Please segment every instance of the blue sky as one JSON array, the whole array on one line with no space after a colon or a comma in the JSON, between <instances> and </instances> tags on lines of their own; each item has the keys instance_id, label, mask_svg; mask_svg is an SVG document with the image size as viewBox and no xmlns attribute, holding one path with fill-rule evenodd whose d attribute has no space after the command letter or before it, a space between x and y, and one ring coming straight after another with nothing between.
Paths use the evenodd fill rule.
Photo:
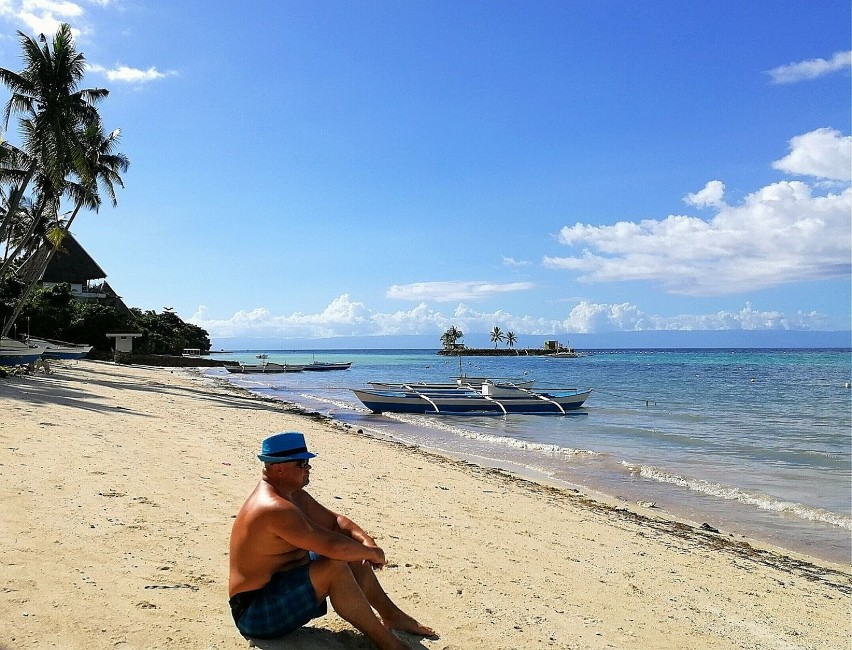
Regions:
<instances>
[{"instance_id":1,"label":"blue sky","mask_svg":"<svg viewBox=\"0 0 852 650\"><path fill-rule=\"evenodd\" d=\"M129 305L148 309L172 307L215 337L322 337L440 333L453 324L469 335L499 328L531 336L645 330L850 330L852 223L850 92L850 5L848 0L817 2L328 2L176 2L0 0L0 67L22 69L16 32L53 34L59 21L69 22L90 66L84 85L111 90L101 109L107 129L122 128L121 150L132 160L117 206L77 217L73 231Z\"/></svg>"}]
</instances>

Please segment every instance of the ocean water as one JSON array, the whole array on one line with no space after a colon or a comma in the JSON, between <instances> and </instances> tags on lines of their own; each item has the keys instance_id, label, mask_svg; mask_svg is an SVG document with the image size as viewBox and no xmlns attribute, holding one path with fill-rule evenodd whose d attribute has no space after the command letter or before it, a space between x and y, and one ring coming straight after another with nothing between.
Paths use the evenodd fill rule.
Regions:
<instances>
[{"instance_id":1,"label":"ocean water","mask_svg":"<svg viewBox=\"0 0 852 650\"><path fill-rule=\"evenodd\" d=\"M447 358L425 350L265 351L271 362L304 363L316 360L354 362L350 370L259 375L229 375L222 369L208 369L207 374L226 377L237 385L323 413L366 431L560 485L591 489L631 502L656 502L656 508L688 520L836 562L852 563L852 357L849 350L712 350L592 351L577 359L520 356ZM567 415L451 416L370 414L349 390L371 381L446 381L461 371L470 375L535 379L538 386L591 388L595 391L580 411ZM256 351L223 355L218 358L256 363Z\"/></svg>"}]
</instances>

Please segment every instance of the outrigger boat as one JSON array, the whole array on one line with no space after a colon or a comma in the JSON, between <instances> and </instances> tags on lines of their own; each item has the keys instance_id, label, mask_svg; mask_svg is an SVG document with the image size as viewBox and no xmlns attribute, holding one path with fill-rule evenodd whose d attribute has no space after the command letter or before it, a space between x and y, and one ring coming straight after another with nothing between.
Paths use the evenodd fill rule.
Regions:
<instances>
[{"instance_id":1,"label":"outrigger boat","mask_svg":"<svg viewBox=\"0 0 852 650\"><path fill-rule=\"evenodd\" d=\"M353 362L328 362L316 361L314 356L311 363L304 366L304 370L309 371L321 371L344 370L349 369Z\"/></svg>"},{"instance_id":2,"label":"outrigger boat","mask_svg":"<svg viewBox=\"0 0 852 650\"><path fill-rule=\"evenodd\" d=\"M494 378L476 377L464 375L449 378L456 380L452 383L433 382L412 382L400 383L378 382L374 381L368 382L373 388L390 389L402 389L406 388L425 389L446 389L469 388L479 390L486 381L500 385L504 384L513 385L522 388L530 388L535 384L535 380L518 379L510 378Z\"/></svg>"},{"instance_id":3,"label":"outrigger boat","mask_svg":"<svg viewBox=\"0 0 852 650\"><path fill-rule=\"evenodd\" d=\"M264 362L260 364L246 364L240 363L239 366L224 366L229 373L241 374L239 373L273 373L300 372L305 369L305 365L284 364L280 364L272 362Z\"/></svg>"},{"instance_id":4,"label":"outrigger boat","mask_svg":"<svg viewBox=\"0 0 852 650\"><path fill-rule=\"evenodd\" d=\"M42 356L47 359L56 359L75 360L84 358L94 347L89 345L71 343L49 339L28 338L29 345L43 346L45 350Z\"/></svg>"},{"instance_id":5,"label":"outrigger boat","mask_svg":"<svg viewBox=\"0 0 852 650\"><path fill-rule=\"evenodd\" d=\"M591 389L577 389L573 388L540 390L509 382L496 382L486 379L478 386L471 383L463 385L431 384L411 384L387 385L370 389L352 389L357 398L369 409L375 413L460 414L566 414L581 407L591 393Z\"/></svg>"},{"instance_id":6,"label":"outrigger boat","mask_svg":"<svg viewBox=\"0 0 852 650\"><path fill-rule=\"evenodd\" d=\"M38 346L7 338L0 338L0 365L7 366L27 365L41 358L45 350L45 346Z\"/></svg>"}]
</instances>

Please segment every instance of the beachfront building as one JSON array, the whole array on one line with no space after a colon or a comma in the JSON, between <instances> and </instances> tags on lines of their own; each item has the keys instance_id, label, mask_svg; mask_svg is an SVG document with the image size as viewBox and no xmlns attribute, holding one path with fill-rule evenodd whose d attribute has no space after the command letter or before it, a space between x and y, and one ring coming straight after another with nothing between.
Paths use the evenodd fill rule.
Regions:
<instances>
[{"instance_id":1,"label":"beachfront building","mask_svg":"<svg viewBox=\"0 0 852 650\"><path fill-rule=\"evenodd\" d=\"M141 337L142 333L107 333L106 337L113 340L113 344L114 362L129 363L132 353L133 339Z\"/></svg>"},{"instance_id":2,"label":"beachfront building","mask_svg":"<svg viewBox=\"0 0 852 650\"><path fill-rule=\"evenodd\" d=\"M103 270L69 232L62 241L61 248L55 253L45 269L38 283L42 287L50 287L62 283L68 283L72 294L77 300L94 301L116 308L121 314L129 316L131 312L121 298L110 286L106 280L107 275ZM33 257L36 262L41 251ZM41 265L35 264L35 268Z\"/></svg>"}]
</instances>

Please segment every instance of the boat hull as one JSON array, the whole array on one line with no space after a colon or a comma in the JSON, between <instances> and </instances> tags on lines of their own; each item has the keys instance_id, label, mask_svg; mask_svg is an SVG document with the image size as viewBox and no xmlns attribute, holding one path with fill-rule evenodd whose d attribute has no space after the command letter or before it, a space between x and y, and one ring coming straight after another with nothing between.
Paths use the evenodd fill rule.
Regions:
<instances>
[{"instance_id":1,"label":"boat hull","mask_svg":"<svg viewBox=\"0 0 852 650\"><path fill-rule=\"evenodd\" d=\"M93 348L93 346L63 342L49 339L29 338L27 343L45 348L42 358L56 360L76 360L84 358Z\"/></svg>"},{"instance_id":2,"label":"boat hull","mask_svg":"<svg viewBox=\"0 0 852 650\"><path fill-rule=\"evenodd\" d=\"M30 346L12 339L2 339L0 342L0 365L6 366L27 365L41 358L45 350L45 346Z\"/></svg>"},{"instance_id":3,"label":"boat hull","mask_svg":"<svg viewBox=\"0 0 852 650\"><path fill-rule=\"evenodd\" d=\"M303 369L306 371L323 371L342 370L346 370L350 368L351 362L338 363L326 362L315 362L305 365Z\"/></svg>"},{"instance_id":4,"label":"boat hull","mask_svg":"<svg viewBox=\"0 0 852 650\"><path fill-rule=\"evenodd\" d=\"M89 346L84 349L72 350L52 349L48 347L43 354L44 358L63 360L77 360L86 357L92 348Z\"/></svg>"},{"instance_id":5,"label":"boat hull","mask_svg":"<svg viewBox=\"0 0 852 650\"><path fill-rule=\"evenodd\" d=\"M226 370L230 373L239 374L243 373L248 374L256 373L257 374L266 374L292 372L301 372L305 367L300 365L282 364L268 362L263 364L241 364L238 366L226 366Z\"/></svg>"},{"instance_id":6,"label":"boat hull","mask_svg":"<svg viewBox=\"0 0 852 650\"><path fill-rule=\"evenodd\" d=\"M443 390L458 389L466 389L481 390L482 385L490 380L486 378L468 377L457 377L455 383L437 382L433 383L427 382L419 382L397 383L370 381L369 384L375 388L384 389L411 389L419 391L439 389ZM514 386L520 388L530 388L535 384L535 380L513 380L507 380Z\"/></svg>"},{"instance_id":7,"label":"boat hull","mask_svg":"<svg viewBox=\"0 0 852 650\"><path fill-rule=\"evenodd\" d=\"M496 395L486 395L476 391L443 389L418 391L401 390L353 389L354 394L368 409L375 413L448 414L562 414L580 408L589 396L592 390L563 392L541 393L522 390L502 390Z\"/></svg>"}]
</instances>

